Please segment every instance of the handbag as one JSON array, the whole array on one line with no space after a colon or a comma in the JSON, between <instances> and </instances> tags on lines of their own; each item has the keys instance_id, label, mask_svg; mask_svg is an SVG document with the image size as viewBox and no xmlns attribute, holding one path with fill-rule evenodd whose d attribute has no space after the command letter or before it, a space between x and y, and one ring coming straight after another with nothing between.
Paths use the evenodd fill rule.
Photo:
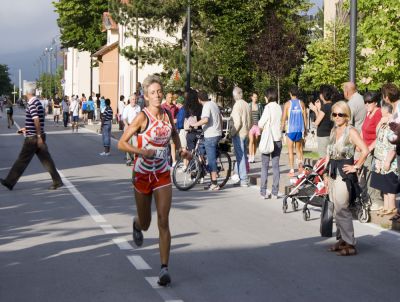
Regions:
<instances>
[{"instance_id":1,"label":"handbag","mask_svg":"<svg viewBox=\"0 0 400 302\"><path fill-rule=\"evenodd\" d=\"M259 150L261 154L269 154L273 152L274 150L274 144L271 127L271 115L269 111L270 116L269 121L266 125L265 125L261 135L261 137L259 145ZM264 111L266 109L265 107Z\"/></svg>"},{"instance_id":2,"label":"handbag","mask_svg":"<svg viewBox=\"0 0 400 302\"><path fill-rule=\"evenodd\" d=\"M333 217L334 205L331 201L330 202L328 197L326 196L322 204L321 218L320 227L320 233L322 237L332 237L333 221Z\"/></svg>"}]
</instances>

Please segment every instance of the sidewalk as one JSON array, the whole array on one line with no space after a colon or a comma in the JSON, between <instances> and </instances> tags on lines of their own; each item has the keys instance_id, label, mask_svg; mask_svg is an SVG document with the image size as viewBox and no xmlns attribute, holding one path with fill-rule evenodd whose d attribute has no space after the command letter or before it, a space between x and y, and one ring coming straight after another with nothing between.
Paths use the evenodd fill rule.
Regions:
<instances>
[{"instance_id":1,"label":"sidewalk","mask_svg":"<svg viewBox=\"0 0 400 302\"><path fill-rule=\"evenodd\" d=\"M286 148L284 146L280 159L280 192L285 194L285 187L290 185L290 179L288 176L289 169L288 160L288 153ZM256 154L256 162L250 164L250 168L249 175L250 184L259 187L261 178L261 161L260 154ZM391 217L381 217L377 216L375 212L371 212L371 217L370 222L378 225L386 229L390 229L400 231L400 223L393 223L388 219ZM315 148L310 148L305 150L305 164L314 165L316 161L315 159L307 158L307 155L317 151ZM118 140L121 136L123 132L119 130L118 124L112 124L112 137ZM95 124L91 125L82 125L80 126L89 129L98 133L100 133L100 123L96 122ZM272 168L270 163L268 182L268 188L270 191L272 184ZM235 158L234 153L232 148L230 155L234 164ZM301 210L302 204L300 204L300 212ZM279 200L280 203L283 200Z\"/></svg>"}]
</instances>

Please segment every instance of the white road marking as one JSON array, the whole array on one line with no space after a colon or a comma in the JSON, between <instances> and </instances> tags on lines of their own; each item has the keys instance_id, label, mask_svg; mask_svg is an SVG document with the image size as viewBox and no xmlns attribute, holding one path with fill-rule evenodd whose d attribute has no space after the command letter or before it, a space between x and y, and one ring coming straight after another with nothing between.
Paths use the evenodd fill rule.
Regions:
<instances>
[{"instance_id":1,"label":"white road marking","mask_svg":"<svg viewBox=\"0 0 400 302\"><path fill-rule=\"evenodd\" d=\"M128 242L125 238L121 237L117 238L114 238L113 241L121 250L133 250L133 249L132 245L128 243Z\"/></svg>"},{"instance_id":2,"label":"white road marking","mask_svg":"<svg viewBox=\"0 0 400 302\"><path fill-rule=\"evenodd\" d=\"M62 173L61 171L57 170L59 173L66 187L71 193L79 202L86 210L94 221L98 223L104 223L107 221L106 220L94 207L75 187Z\"/></svg>"},{"instance_id":3,"label":"white road marking","mask_svg":"<svg viewBox=\"0 0 400 302\"><path fill-rule=\"evenodd\" d=\"M119 232L111 225L103 225L101 224L100 226L106 234L116 234Z\"/></svg>"},{"instance_id":4,"label":"white road marking","mask_svg":"<svg viewBox=\"0 0 400 302\"><path fill-rule=\"evenodd\" d=\"M10 167L6 167L4 168L0 168L0 172L2 170L8 170L12 168Z\"/></svg>"},{"instance_id":5,"label":"white road marking","mask_svg":"<svg viewBox=\"0 0 400 302\"><path fill-rule=\"evenodd\" d=\"M135 255L130 255L132 256L127 256L128 259L133 265L137 270L148 270L152 268L145 262L145 261L141 256Z\"/></svg>"},{"instance_id":6,"label":"white road marking","mask_svg":"<svg viewBox=\"0 0 400 302\"><path fill-rule=\"evenodd\" d=\"M146 281L153 287L151 288L158 289L162 288L158 283L158 277L145 277Z\"/></svg>"}]
</instances>

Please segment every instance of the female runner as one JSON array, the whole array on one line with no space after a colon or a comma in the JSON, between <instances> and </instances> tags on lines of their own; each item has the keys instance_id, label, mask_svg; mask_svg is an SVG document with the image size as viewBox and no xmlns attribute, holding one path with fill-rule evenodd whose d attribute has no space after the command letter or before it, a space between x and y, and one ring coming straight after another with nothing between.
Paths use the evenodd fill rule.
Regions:
<instances>
[{"instance_id":1,"label":"female runner","mask_svg":"<svg viewBox=\"0 0 400 302\"><path fill-rule=\"evenodd\" d=\"M161 102L163 98L163 89L161 81L157 76L151 75L143 81L144 97L148 104L137 116L125 131L122 136L118 144L118 148L122 151L137 154L134 166L135 175L134 180L135 196L137 211L137 215L133 220L133 238L136 245L140 247L143 243L143 236L142 231L148 230L151 222L151 206L152 196L154 195L157 212L159 235L159 244L161 264L161 269L158 283L163 286L167 285L172 281L168 269L168 263L169 259L171 238L169 226L169 212L171 207L172 195L172 189L170 173L168 145L171 135L181 157L189 159L191 153L181 149L180 140L173 121L168 112L161 108ZM137 133L137 146L133 146L129 143L131 137Z\"/></svg>"}]
</instances>

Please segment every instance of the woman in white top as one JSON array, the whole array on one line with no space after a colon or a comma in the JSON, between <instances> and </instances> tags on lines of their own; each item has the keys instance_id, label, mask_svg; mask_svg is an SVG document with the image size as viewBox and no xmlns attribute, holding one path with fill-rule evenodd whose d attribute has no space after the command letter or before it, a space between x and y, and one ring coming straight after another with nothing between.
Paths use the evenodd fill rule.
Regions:
<instances>
[{"instance_id":1,"label":"woman in white top","mask_svg":"<svg viewBox=\"0 0 400 302\"><path fill-rule=\"evenodd\" d=\"M280 176L279 163L282 146L282 134L280 126L281 125L282 111L281 107L277 104L278 96L278 91L274 88L268 88L265 92L265 99L267 104L264 109L262 116L258 123L258 127L264 131L269 131L268 127L271 131L274 143L274 149L272 153L268 154L261 154L262 165L261 166L261 177L260 194L265 199L271 198L271 194L277 198L282 198L282 196L279 192L279 184ZM270 158L272 158L273 180L272 188L271 192L267 190L268 172Z\"/></svg>"}]
</instances>

